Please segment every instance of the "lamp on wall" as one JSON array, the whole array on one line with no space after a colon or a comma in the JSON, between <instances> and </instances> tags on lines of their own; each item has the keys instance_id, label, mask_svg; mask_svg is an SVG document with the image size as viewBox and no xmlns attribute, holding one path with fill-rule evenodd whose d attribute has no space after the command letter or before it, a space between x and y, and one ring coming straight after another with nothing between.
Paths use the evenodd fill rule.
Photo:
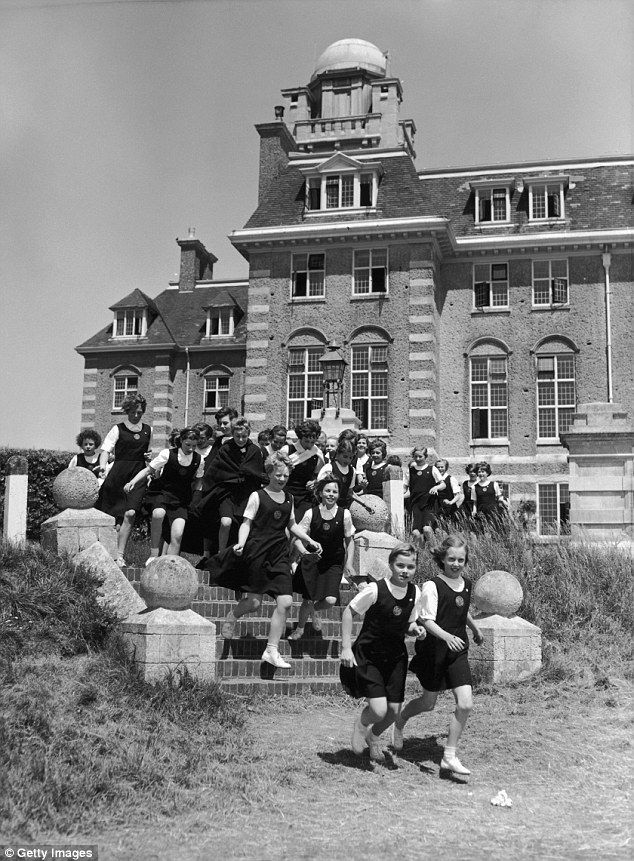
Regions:
<instances>
[{"instance_id":1,"label":"lamp on wall","mask_svg":"<svg viewBox=\"0 0 634 861\"><path fill-rule=\"evenodd\" d=\"M318 360L322 375L325 400L325 405L322 411L322 417L328 407L332 404L336 409L337 418L340 412L343 389L343 379L347 363L341 352L341 347L333 340L328 343L328 351Z\"/></svg>"}]
</instances>

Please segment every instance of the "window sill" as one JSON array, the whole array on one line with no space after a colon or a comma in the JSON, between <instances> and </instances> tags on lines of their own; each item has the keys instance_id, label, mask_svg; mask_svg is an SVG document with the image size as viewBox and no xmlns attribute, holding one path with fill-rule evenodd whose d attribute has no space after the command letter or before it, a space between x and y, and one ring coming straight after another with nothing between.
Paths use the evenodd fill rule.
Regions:
<instances>
[{"instance_id":1,"label":"window sill","mask_svg":"<svg viewBox=\"0 0 634 861\"><path fill-rule=\"evenodd\" d=\"M383 300L389 298L388 290L384 292L376 292L365 294L351 294L351 301L378 300Z\"/></svg>"},{"instance_id":2,"label":"window sill","mask_svg":"<svg viewBox=\"0 0 634 861\"><path fill-rule=\"evenodd\" d=\"M508 438L489 438L485 439L472 439L468 442L470 447L488 447L509 446L510 444Z\"/></svg>"},{"instance_id":3,"label":"window sill","mask_svg":"<svg viewBox=\"0 0 634 861\"><path fill-rule=\"evenodd\" d=\"M114 342L130 342L147 341L147 335L121 335L119 336L110 336L109 341Z\"/></svg>"},{"instance_id":4,"label":"window sill","mask_svg":"<svg viewBox=\"0 0 634 861\"><path fill-rule=\"evenodd\" d=\"M559 304L543 305L531 305L531 312L542 312L565 311L570 311L570 304Z\"/></svg>"},{"instance_id":5,"label":"window sill","mask_svg":"<svg viewBox=\"0 0 634 861\"><path fill-rule=\"evenodd\" d=\"M542 219L529 218L528 223L530 225L546 225L561 226L565 226L566 222L566 217L556 217L554 218L540 218Z\"/></svg>"},{"instance_id":6,"label":"window sill","mask_svg":"<svg viewBox=\"0 0 634 861\"><path fill-rule=\"evenodd\" d=\"M347 207L333 208L314 210L306 210L304 213L304 218L310 219L316 217L322 217L325 215L331 215L354 214L358 215L363 214L376 214L377 210L377 206L369 206L365 207Z\"/></svg>"},{"instance_id":7,"label":"window sill","mask_svg":"<svg viewBox=\"0 0 634 861\"><path fill-rule=\"evenodd\" d=\"M318 303L326 303L326 296L318 296L310 297L291 297L288 301L289 304L295 304Z\"/></svg>"},{"instance_id":8,"label":"window sill","mask_svg":"<svg viewBox=\"0 0 634 861\"><path fill-rule=\"evenodd\" d=\"M487 307L472 309L471 314L472 317L477 316L485 316L491 314L495 314L510 315L511 310L509 306L499 307Z\"/></svg>"},{"instance_id":9,"label":"window sill","mask_svg":"<svg viewBox=\"0 0 634 861\"><path fill-rule=\"evenodd\" d=\"M474 226L478 228L482 228L487 229L499 227L511 227L513 222L509 219L503 221L489 222L474 222Z\"/></svg>"},{"instance_id":10,"label":"window sill","mask_svg":"<svg viewBox=\"0 0 634 861\"><path fill-rule=\"evenodd\" d=\"M547 438L543 439L536 439L536 446L540 447L553 447L564 448L559 438Z\"/></svg>"}]
</instances>

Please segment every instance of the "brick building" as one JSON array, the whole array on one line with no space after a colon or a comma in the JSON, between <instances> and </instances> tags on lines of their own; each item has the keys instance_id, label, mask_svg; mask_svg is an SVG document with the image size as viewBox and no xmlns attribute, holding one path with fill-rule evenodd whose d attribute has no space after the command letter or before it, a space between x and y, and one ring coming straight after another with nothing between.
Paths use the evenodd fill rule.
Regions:
<instances>
[{"instance_id":1,"label":"brick building","mask_svg":"<svg viewBox=\"0 0 634 861\"><path fill-rule=\"evenodd\" d=\"M469 460L491 461L496 478L509 485L511 500L536 499L541 530L556 531L567 500L567 454L559 441L580 402L614 400L634 414L632 227L632 159L620 157L563 160L421 171L415 167L415 122L400 118L401 82L387 74L387 59L373 44L348 38L329 46L319 59L309 85L285 89L273 122L256 125L260 138L260 173L257 208L243 229L231 233L230 240L249 262L248 281L212 281L214 257L193 237L181 241L181 278L153 301L137 290L112 307L114 323L76 349L87 358L82 423L109 428L124 390L137 387L147 396L156 436L229 402L243 409L256 431L279 422L291 425L321 405L321 379L317 362L331 340L339 343L347 360L344 397L368 431L387 440L391 450L406 454L415 443L429 445L448 458L456 475Z\"/></svg>"}]
</instances>

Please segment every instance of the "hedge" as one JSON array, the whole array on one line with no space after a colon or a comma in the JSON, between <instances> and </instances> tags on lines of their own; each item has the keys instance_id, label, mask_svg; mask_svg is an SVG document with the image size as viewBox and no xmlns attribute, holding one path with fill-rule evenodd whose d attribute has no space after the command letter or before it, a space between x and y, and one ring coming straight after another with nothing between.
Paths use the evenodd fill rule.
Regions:
<instances>
[{"instance_id":1,"label":"hedge","mask_svg":"<svg viewBox=\"0 0 634 861\"><path fill-rule=\"evenodd\" d=\"M31 539L39 539L41 523L59 511L54 501L52 494L52 485L55 478L68 464L73 454L72 452L56 451L41 449L26 449L0 448L0 519L4 517L5 476L9 459L14 456L21 456L27 458L28 468L28 499L27 522L27 537Z\"/></svg>"}]
</instances>

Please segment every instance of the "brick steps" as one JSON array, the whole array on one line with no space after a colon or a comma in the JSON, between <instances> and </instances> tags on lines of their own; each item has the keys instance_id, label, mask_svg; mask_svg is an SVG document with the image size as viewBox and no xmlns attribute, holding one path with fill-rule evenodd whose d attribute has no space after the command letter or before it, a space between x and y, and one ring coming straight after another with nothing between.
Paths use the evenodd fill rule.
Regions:
<instances>
[{"instance_id":1,"label":"brick steps","mask_svg":"<svg viewBox=\"0 0 634 861\"><path fill-rule=\"evenodd\" d=\"M342 689L338 676L336 677L314 677L305 679L294 677L266 679L254 678L248 679L244 678L226 678L222 680L222 687L224 692L244 696L249 699L255 696L276 696L299 695L309 693L340 693Z\"/></svg>"}]
</instances>

